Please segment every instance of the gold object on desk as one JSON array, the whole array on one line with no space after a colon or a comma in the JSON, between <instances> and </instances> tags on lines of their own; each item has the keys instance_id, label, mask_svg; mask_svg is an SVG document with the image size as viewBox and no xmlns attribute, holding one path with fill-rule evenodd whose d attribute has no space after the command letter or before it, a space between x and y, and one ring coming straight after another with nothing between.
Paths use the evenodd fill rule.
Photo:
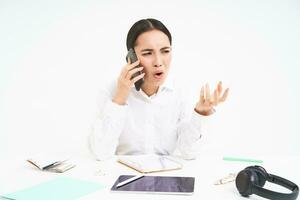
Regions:
<instances>
[{"instance_id":1,"label":"gold object on desk","mask_svg":"<svg viewBox=\"0 0 300 200\"><path fill-rule=\"evenodd\" d=\"M218 180L213 184L215 185L222 185L235 181L237 174L233 173L231 173L225 177Z\"/></svg>"}]
</instances>

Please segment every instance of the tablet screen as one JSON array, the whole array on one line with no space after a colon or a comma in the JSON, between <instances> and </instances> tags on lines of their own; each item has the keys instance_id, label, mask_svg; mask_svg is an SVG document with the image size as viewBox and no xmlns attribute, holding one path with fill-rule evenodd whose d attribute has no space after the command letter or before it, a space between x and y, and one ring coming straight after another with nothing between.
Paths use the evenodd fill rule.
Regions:
<instances>
[{"instance_id":1,"label":"tablet screen","mask_svg":"<svg viewBox=\"0 0 300 200\"><path fill-rule=\"evenodd\" d=\"M157 193L180 194L192 194L194 191L194 186L195 178L193 177L182 177L160 176L145 176L127 184L120 187L116 187L117 184L126 180L133 177L132 175L121 175L116 181L113 186L112 185L111 191L135 192L152 193Z\"/></svg>"}]
</instances>

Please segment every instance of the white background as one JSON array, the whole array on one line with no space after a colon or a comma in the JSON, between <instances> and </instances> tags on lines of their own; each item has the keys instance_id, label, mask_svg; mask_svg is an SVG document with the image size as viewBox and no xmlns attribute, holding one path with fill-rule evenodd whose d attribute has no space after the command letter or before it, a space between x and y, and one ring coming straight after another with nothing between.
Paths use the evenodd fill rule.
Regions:
<instances>
[{"instance_id":1,"label":"white background","mask_svg":"<svg viewBox=\"0 0 300 200\"><path fill-rule=\"evenodd\" d=\"M207 133L203 139L203 154L210 154L253 156L277 154L300 154L300 126L297 122L300 117L299 73L300 61L300 1L202 1L198 0L192 1L103 1L18 1L0 0L0 157L25 156L42 151L52 151L75 154L86 150L86 138L96 113L96 99L98 90L109 80L116 79L121 67L125 65L126 45L126 36L129 29L135 21L150 17L159 19L168 27L173 36L173 52L172 71L180 83L188 85L187 90L192 90L196 102L201 86L206 83L214 85L221 79L224 85L230 87L230 94L227 102L217 108L217 113L207 121Z\"/></svg>"}]
</instances>

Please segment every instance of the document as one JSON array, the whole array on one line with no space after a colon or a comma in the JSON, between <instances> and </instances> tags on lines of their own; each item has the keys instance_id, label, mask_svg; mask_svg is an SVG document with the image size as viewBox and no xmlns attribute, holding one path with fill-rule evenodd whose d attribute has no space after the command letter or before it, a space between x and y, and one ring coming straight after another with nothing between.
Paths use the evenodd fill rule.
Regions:
<instances>
[{"instance_id":1,"label":"document","mask_svg":"<svg viewBox=\"0 0 300 200\"><path fill-rule=\"evenodd\" d=\"M54 172L58 173L62 173L76 166L74 165L76 164L69 163L68 158L63 157L59 156L53 156L48 155L38 154L31 158L27 159L27 162L36 167L37 169L42 170Z\"/></svg>"},{"instance_id":2,"label":"document","mask_svg":"<svg viewBox=\"0 0 300 200\"><path fill-rule=\"evenodd\" d=\"M132 155L120 156L118 160L118 162L127 166L141 173L148 173L164 171L175 170L180 169L182 168L182 164L177 161L173 158L168 156L164 156L156 155L150 154L152 155Z\"/></svg>"}]
</instances>

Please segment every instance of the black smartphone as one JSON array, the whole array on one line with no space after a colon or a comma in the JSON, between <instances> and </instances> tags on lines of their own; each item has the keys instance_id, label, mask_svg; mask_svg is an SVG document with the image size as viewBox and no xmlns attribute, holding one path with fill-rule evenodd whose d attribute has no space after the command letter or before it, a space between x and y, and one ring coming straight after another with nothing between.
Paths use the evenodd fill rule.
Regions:
<instances>
[{"instance_id":1,"label":"black smartphone","mask_svg":"<svg viewBox=\"0 0 300 200\"><path fill-rule=\"evenodd\" d=\"M128 52L126 57L126 61L128 61L128 58L130 58L130 62L132 63L137 61L138 59L136 54L133 48L130 48ZM144 78L139 79L136 83L135 81L135 87L137 91L139 91L141 87L144 82ZM133 78L143 73L141 72L143 71L140 71L136 72L136 73L132 75L132 79ZM140 67L140 65L137 65L136 68Z\"/></svg>"}]
</instances>

